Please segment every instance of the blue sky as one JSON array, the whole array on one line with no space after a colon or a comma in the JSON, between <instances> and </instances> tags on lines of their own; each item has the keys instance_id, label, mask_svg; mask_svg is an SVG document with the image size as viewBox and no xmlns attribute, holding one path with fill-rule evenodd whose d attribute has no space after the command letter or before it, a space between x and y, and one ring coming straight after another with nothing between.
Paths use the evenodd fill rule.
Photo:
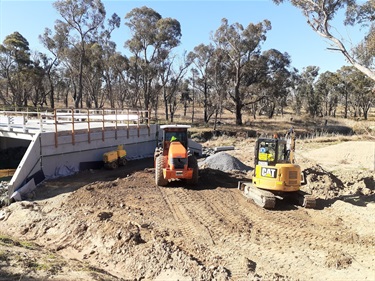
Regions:
<instances>
[{"instance_id":1,"label":"blue sky","mask_svg":"<svg viewBox=\"0 0 375 281\"><path fill-rule=\"evenodd\" d=\"M278 6L274 4L270 0L224 1L213 0L209 1L148 1L102 0L107 12L107 18L115 12L121 19L121 27L113 33L112 39L116 42L118 51L125 54L124 43L130 36L130 32L124 24L124 16L135 7L147 6L155 10L163 17L175 18L180 22L182 31L181 45L176 52L182 54L183 50L192 51L194 47L202 43L206 44L210 43L210 34L220 26L222 18L227 18L230 24L237 22L244 26L267 19L271 21L272 29L267 34L267 39L261 50L267 50L273 48L289 54L292 60L292 66L300 70L310 65L319 66L322 72L327 71L335 71L344 65L348 65L343 56L339 53L327 50L329 44L320 37L307 25L306 20L298 9L286 3ZM22 0L0 0L0 42L2 43L6 36L16 31L20 33L28 40L31 50L46 52L41 45L38 38L43 32L46 27L53 28L56 19L60 18L58 14L52 5L53 1L45 0L36 1ZM346 27L338 20L335 24L339 33L349 41L346 43L356 43L364 36L360 30Z\"/></svg>"}]
</instances>

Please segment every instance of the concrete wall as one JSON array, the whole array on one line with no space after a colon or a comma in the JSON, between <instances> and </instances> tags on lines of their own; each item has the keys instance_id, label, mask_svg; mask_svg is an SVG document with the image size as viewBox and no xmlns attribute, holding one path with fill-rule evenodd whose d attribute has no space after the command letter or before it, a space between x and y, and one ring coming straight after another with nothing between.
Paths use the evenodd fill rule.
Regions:
<instances>
[{"instance_id":1,"label":"concrete wall","mask_svg":"<svg viewBox=\"0 0 375 281\"><path fill-rule=\"evenodd\" d=\"M149 130L146 126L142 127L138 131L137 127L130 127L128 132L126 129L118 129L116 139L116 131L112 129L105 129L103 137L103 132L99 130L91 132L89 136L87 132L79 133L74 134L74 145L71 134L59 135L57 139L57 148L55 145L55 133L43 133L41 136L41 154L42 168L46 178L53 178L68 175L76 172L80 170L80 163L85 162L89 162L102 161L102 157L105 152L116 150L118 145L122 144L127 152L127 158L128 160L152 157L156 144L155 136L156 134L156 125L151 125Z\"/></svg>"},{"instance_id":2,"label":"concrete wall","mask_svg":"<svg viewBox=\"0 0 375 281\"><path fill-rule=\"evenodd\" d=\"M34 174L41 170L40 159L41 150L40 147L40 133L35 134L28 147L19 165L8 186L8 193L10 197L13 193L13 192L26 183L26 181L29 176Z\"/></svg>"}]
</instances>

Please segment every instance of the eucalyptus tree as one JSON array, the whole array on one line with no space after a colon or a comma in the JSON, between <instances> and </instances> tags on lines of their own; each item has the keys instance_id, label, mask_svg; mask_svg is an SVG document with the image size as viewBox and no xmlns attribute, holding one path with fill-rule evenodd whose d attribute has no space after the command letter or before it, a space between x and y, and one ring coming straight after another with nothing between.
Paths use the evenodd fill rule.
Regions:
<instances>
[{"instance_id":1,"label":"eucalyptus tree","mask_svg":"<svg viewBox=\"0 0 375 281\"><path fill-rule=\"evenodd\" d=\"M279 51L274 49L270 49L262 53L263 60L266 64L266 75L264 76L262 85L264 88L264 95L263 99L267 101L266 106L266 111L269 118L273 117L278 107L283 115L283 108L287 105L286 103L287 97L289 93L289 89L291 85L291 73L289 69L291 61L290 56L286 53L282 53Z\"/></svg>"},{"instance_id":2,"label":"eucalyptus tree","mask_svg":"<svg viewBox=\"0 0 375 281\"><path fill-rule=\"evenodd\" d=\"M375 103L375 85L374 81L364 74L356 69L355 69L350 78L352 83L354 84L354 91L351 96L352 96L352 101L354 106L354 117L363 117L366 121L368 118L368 113L371 108Z\"/></svg>"},{"instance_id":3,"label":"eucalyptus tree","mask_svg":"<svg viewBox=\"0 0 375 281\"><path fill-rule=\"evenodd\" d=\"M207 45L201 44L193 48L193 50L188 55L189 60L193 63L193 73L192 77L194 86L193 90L197 89L203 96L202 101L203 101L204 117L204 121L207 125L213 113L213 111L211 107L212 103L211 97L213 82L211 78L213 73L212 68L213 62L215 59L214 55L215 49L212 44Z\"/></svg>"},{"instance_id":4,"label":"eucalyptus tree","mask_svg":"<svg viewBox=\"0 0 375 281\"><path fill-rule=\"evenodd\" d=\"M56 71L57 77L59 77L55 86L55 101L58 103L63 103L66 108L70 107L69 106L69 97L72 90L72 86L73 82L66 73L68 71L64 68L58 68Z\"/></svg>"},{"instance_id":5,"label":"eucalyptus tree","mask_svg":"<svg viewBox=\"0 0 375 281\"><path fill-rule=\"evenodd\" d=\"M83 70L83 85L86 90L85 99L85 103L87 108L92 108L93 104L95 108L102 108L105 104L106 100L105 95L105 91L102 90L102 86L104 83L103 77L105 64L104 51L101 45L95 43L86 46L86 55L87 61Z\"/></svg>"},{"instance_id":6,"label":"eucalyptus tree","mask_svg":"<svg viewBox=\"0 0 375 281\"><path fill-rule=\"evenodd\" d=\"M302 101L302 103L306 111L311 117L315 117L322 113L321 110L322 97L320 93L315 89L315 83L317 78L319 74L319 67L315 66L309 66L304 69L300 76L299 85L297 89L297 94Z\"/></svg>"},{"instance_id":7,"label":"eucalyptus tree","mask_svg":"<svg viewBox=\"0 0 375 281\"><path fill-rule=\"evenodd\" d=\"M48 28L46 28L43 34L39 36L39 40L48 51L52 54L51 58L46 55L42 58L43 63L45 67L47 76L49 81L50 91L49 98L50 96L50 104L51 108L55 108L55 86L54 79L52 79L52 74L58 66L60 62L58 59L58 55L61 49L65 47L64 37L57 34L52 39L52 31Z\"/></svg>"},{"instance_id":8,"label":"eucalyptus tree","mask_svg":"<svg viewBox=\"0 0 375 281\"><path fill-rule=\"evenodd\" d=\"M292 109L296 115L301 115L303 107L303 101L302 96L300 92L300 89L303 81L298 69L294 69L291 73L291 87L289 88L290 94L289 98L288 100L290 104Z\"/></svg>"},{"instance_id":9,"label":"eucalyptus tree","mask_svg":"<svg viewBox=\"0 0 375 281\"><path fill-rule=\"evenodd\" d=\"M160 79L161 83L160 87L162 88L162 94L164 106L165 120L169 121L169 114L168 103L170 103L170 96L171 96L169 87L167 85L170 80L170 77L172 74L174 59L175 58L170 58L172 59L165 60L161 63L159 73L160 71ZM155 117L157 120L157 113L156 115L158 104L158 97L153 105L157 106L155 108Z\"/></svg>"},{"instance_id":10,"label":"eucalyptus tree","mask_svg":"<svg viewBox=\"0 0 375 281\"><path fill-rule=\"evenodd\" d=\"M60 77L58 77L56 73L56 69L58 66L58 61L56 57L51 58L47 56L47 55L43 53L39 53L38 55L39 59L39 62L44 71L47 81L45 88L46 88L46 94L49 98L49 103L51 108L55 108L55 87Z\"/></svg>"},{"instance_id":11,"label":"eucalyptus tree","mask_svg":"<svg viewBox=\"0 0 375 281\"><path fill-rule=\"evenodd\" d=\"M176 19L168 18L164 18L157 12L150 8L144 6L140 8L135 8L128 13L125 17L126 22L125 25L128 26L132 34L131 38L125 42L125 45L133 55L133 60L136 64L139 75L136 79L140 78L137 82L141 83L143 99L143 108L149 111L152 99L156 98L151 96L153 92L152 85L156 84L158 76L160 63L168 58L173 48L180 44L181 32L180 24Z\"/></svg>"},{"instance_id":12,"label":"eucalyptus tree","mask_svg":"<svg viewBox=\"0 0 375 281\"><path fill-rule=\"evenodd\" d=\"M50 93L48 89L49 84L46 71L47 70L44 64L45 62L45 55L39 52L32 53L32 65L29 69L28 81L30 85L31 89L29 99L31 103L32 103L34 107L42 107L47 104L47 98Z\"/></svg>"},{"instance_id":13,"label":"eucalyptus tree","mask_svg":"<svg viewBox=\"0 0 375 281\"><path fill-rule=\"evenodd\" d=\"M353 48L353 54L358 63L362 66L366 67L364 71L360 68L353 64L357 69L375 81L375 22L374 24L375 16L375 0L369 0L367 1L360 1L364 3L349 6L347 13L346 24L354 25L357 24L361 25L362 29L367 28L367 33L359 44ZM371 70L371 73L368 73L368 70Z\"/></svg>"},{"instance_id":14,"label":"eucalyptus tree","mask_svg":"<svg viewBox=\"0 0 375 281\"><path fill-rule=\"evenodd\" d=\"M355 100L359 107L359 116L364 118L366 121L368 118L368 113L370 110L375 104L375 88L374 81L367 76L365 75L361 72L357 71L353 81L355 88L353 100Z\"/></svg>"},{"instance_id":15,"label":"eucalyptus tree","mask_svg":"<svg viewBox=\"0 0 375 281\"><path fill-rule=\"evenodd\" d=\"M362 117L367 121L369 109L374 105L375 101L374 85L374 81L353 67L344 67L338 71L338 74L341 82L340 85L340 90L344 97L345 115L347 118L348 113L352 111L352 117Z\"/></svg>"},{"instance_id":16,"label":"eucalyptus tree","mask_svg":"<svg viewBox=\"0 0 375 281\"><path fill-rule=\"evenodd\" d=\"M349 63L375 81L375 66L374 62L375 46L374 24L375 14L375 0L369 0L359 4L354 0L290 0L289 2L302 11L307 20L308 25L318 34L325 39L327 39L331 44L330 50L334 50L342 53ZM341 34L335 32L338 28L333 25L335 17L340 10L346 10L346 18L343 24L361 24L369 27L366 35L356 48L352 51L345 45L345 41L341 38ZM277 5L288 0L273 0Z\"/></svg>"},{"instance_id":17,"label":"eucalyptus tree","mask_svg":"<svg viewBox=\"0 0 375 281\"><path fill-rule=\"evenodd\" d=\"M177 109L177 105L180 101L184 100L184 101L188 100L188 96L186 96L187 92L188 92L186 88L187 85L184 80L187 70L191 63L188 59L187 61L185 56L183 63L182 61L178 66L178 68L174 68L172 72L172 76L170 77L169 86L170 89L169 94L168 100L169 106L169 113L171 118L171 122L173 122L175 113ZM181 95L180 100L178 100L177 94L181 92ZM185 93L185 96L182 94ZM186 111L186 106L185 109Z\"/></svg>"},{"instance_id":18,"label":"eucalyptus tree","mask_svg":"<svg viewBox=\"0 0 375 281\"><path fill-rule=\"evenodd\" d=\"M173 116L177 108L177 99L176 95L180 88L181 82L184 78L186 74L187 70L191 63L189 60L191 58L184 56L182 63L181 61L177 67L176 64L176 55L175 57L163 61L160 66L159 70L162 90L163 95L163 99L165 111L165 117L167 121L171 118L171 122L173 122ZM157 105L157 101L155 104Z\"/></svg>"},{"instance_id":19,"label":"eucalyptus tree","mask_svg":"<svg viewBox=\"0 0 375 281\"><path fill-rule=\"evenodd\" d=\"M105 94L106 98L109 103L111 108L116 108L116 103L117 97L115 92L113 88L115 83L117 79L115 73L119 73L113 68L115 65L113 60L120 59L121 55L116 52L116 44L111 39L111 34L115 29L120 27L121 19L117 14L113 14L108 21L106 30L102 32L97 44L101 51L101 66L102 66L101 70L104 81L103 90L103 94ZM101 95L103 97L104 95Z\"/></svg>"},{"instance_id":20,"label":"eucalyptus tree","mask_svg":"<svg viewBox=\"0 0 375 281\"><path fill-rule=\"evenodd\" d=\"M271 24L268 20L255 24L250 23L245 29L240 23L229 25L227 19L222 19L221 25L216 31L213 36L213 40L216 45L216 48L220 49L223 56L227 58L224 62L223 67L227 68L230 74L227 78L229 83L228 92L228 98L232 101L237 125L242 125L242 110L247 104L249 96L248 84L244 86L244 79L246 72L246 67L250 67L253 59L259 55L261 47L261 43L266 40L266 34L271 28Z\"/></svg>"},{"instance_id":21,"label":"eucalyptus tree","mask_svg":"<svg viewBox=\"0 0 375 281\"><path fill-rule=\"evenodd\" d=\"M3 44L0 44L0 61L1 75L0 79L2 80L1 97L5 104L16 106L22 106L27 105L27 97L29 93L28 77L30 74L30 67L32 67L32 63L30 56L29 42L19 32L15 32L5 37Z\"/></svg>"},{"instance_id":22,"label":"eucalyptus tree","mask_svg":"<svg viewBox=\"0 0 375 281\"><path fill-rule=\"evenodd\" d=\"M354 86L351 82L349 78L348 80L347 77L351 76L353 71L353 68L348 66L343 66L342 68L337 71L338 79L337 89L341 97L342 102L344 107L344 118L348 118L349 108L350 104L350 100L351 94L354 90Z\"/></svg>"},{"instance_id":23,"label":"eucalyptus tree","mask_svg":"<svg viewBox=\"0 0 375 281\"><path fill-rule=\"evenodd\" d=\"M189 106L189 105L192 101L192 89L190 88L189 79L184 79L180 88L181 96L180 100L183 105L184 108L183 115L185 118L187 115L187 110Z\"/></svg>"},{"instance_id":24,"label":"eucalyptus tree","mask_svg":"<svg viewBox=\"0 0 375 281\"><path fill-rule=\"evenodd\" d=\"M74 86L74 90L73 94L74 104L76 108L83 106L84 82L84 68L87 63L87 49L89 45L100 40L100 37L110 35L109 30L113 30L112 27L117 25L111 22L113 16L109 21L109 26L107 30L104 25L106 14L104 6L100 0L58 0L52 4L63 19L57 19L54 28L54 35L48 27L41 38L43 42L48 48L68 69L70 74L70 78L76 80L71 82Z\"/></svg>"},{"instance_id":25,"label":"eucalyptus tree","mask_svg":"<svg viewBox=\"0 0 375 281\"><path fill-rule=\"evenodd\" d=\"M142 59L136 56L130 56L129 59L128 75L129 79L129 87L132 103L132 107L141 109L143 106L142 99L142 95L141 91L143 86L143 76L142 69L140 66L142 63ZM152 98L149 98L149 103L151 99Z\"/></svg>"},{"instance_id":26,"label":"eucalyptus tree","mask_svg":"<svg viewBox=\"0 0 375 281\"><path fill-rule=\"evenodd\" d=\"M320 95L323 99L322 107L324 116L331 116L336 117L336 113L337 107L339 103L339 98L338 85L340 84L340 80L337 73L333 73L329 71L327 71L321 74L320 74L318 79L315 84L315 89Z\"/></svg>"},{"instance_id":27,"label":"eucalyptus tree","mask_svg":"<svg viewBox=\"0 0 375 281\"><path fill-rule=\"evenodd\" d=\"M216 130L218 119L226 105L226 98L228 90L228 84L227 80L228 74L228 69L223 66L223 60L225 60L225 55L224 57L220 49L216 49L214 53L214 59L210 63L212 86L212 92L210 100L211 107L211 111L214 117L214 125L213 129Z\"/></svg>"},{"instance_id":28,"label":"eucalyptus tree","mask_svg":"<svg viewBox=\"0 0 375 281\"><path fill-rule=\"evenodd\" d=\"M130 76L128 75L129 67L129 61L127 57L119 53L115 52L109 56L107 60L104 65L105 69L103 74L103 78L105 81L105 88L107 100L109 101L111 108L119 107L123 109L127 103L132 107L136 107L136 102L130 94Z\"/></svg>"}]
</instances>

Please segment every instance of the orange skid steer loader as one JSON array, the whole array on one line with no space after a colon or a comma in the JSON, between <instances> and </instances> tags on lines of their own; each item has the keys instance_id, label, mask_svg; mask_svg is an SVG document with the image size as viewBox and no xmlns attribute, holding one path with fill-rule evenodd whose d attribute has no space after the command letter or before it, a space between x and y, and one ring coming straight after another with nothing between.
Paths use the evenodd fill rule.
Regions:
<instances>
[{"instance_id":1,"label":"orange skid steer loader","mask_svg":"<svg viewBox=\"0 0 375 281\"><path fill-rule=\"evenodd\" d=\"M163 140L159 147L155 149L154 157L155 177L155 183L159 186L166 186L169 182L169 180L178 179L186 180L188 184L197 184L198 180L198 166L197 161L194 155L190 155L188 148L188 142L187 129L191 127L187 125L164 125L160 127L163 131Z\"/></svg>"}]
</instances>

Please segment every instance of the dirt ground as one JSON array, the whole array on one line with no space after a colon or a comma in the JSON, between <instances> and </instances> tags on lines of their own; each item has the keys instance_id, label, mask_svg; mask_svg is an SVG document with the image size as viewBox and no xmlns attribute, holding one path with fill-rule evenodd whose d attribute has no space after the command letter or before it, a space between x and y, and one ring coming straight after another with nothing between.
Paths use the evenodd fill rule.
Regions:
<instances>
[{"instance_id":1,"label":"dirt ground","mask_svg":"<svg viewBox=\"0 0 375 281\"><path fill-rule=\"evenodd\" d=\"M306 174L308 182L304 189L317 197L317 209L307 209L278 201L275 210L262 209L244 197L237 188L238 179L247 179L250 175L235 171L228 173L207 168L200 170L198 187L188 187L179 181L172 182L168 187L155 187L152 159L129 161L128 165L113 171L104 170L83 172L73 176L47 181L38 187L33 200L15 203L0 210L0 280L351 280L375 280L375 180L374 176L375 150L375 141L354 138L348 141L297 141L297 160ZM203 145L209 147L224 143L235 145L235 150L226 152L253 167L253 150L255 139L222 137L216 141L207 141Z\"/></svg>"}]
</instances>

